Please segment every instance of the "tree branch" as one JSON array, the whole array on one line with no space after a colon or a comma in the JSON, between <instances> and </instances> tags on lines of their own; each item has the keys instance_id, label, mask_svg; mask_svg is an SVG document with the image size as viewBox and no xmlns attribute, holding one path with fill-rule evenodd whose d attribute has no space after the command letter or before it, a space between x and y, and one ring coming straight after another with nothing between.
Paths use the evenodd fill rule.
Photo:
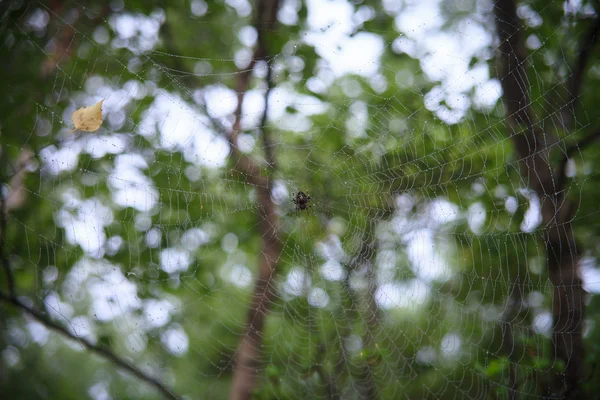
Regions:
<instances>
[{"instance_id":1,"label":"tree branch","mask_svg":"<svg viewBox=\"0 0 600 400\"><path fill-rule=\"evenodd\" d=\"M241 173L246 174L254 185L264 187L268 186L268 180L264 177L260 175L260 166L247 155L240 151L237 143L237 139L241 130L242 108L243 100L248 89L253 70L257 60L263 58L266 53L265 48L259 45L254 51L249 65L242 70L238 71L238 78L236 83L237 101L237 105L234 114L235 119L231 129L227 128L217 119L212 117L206 106L206 98L204 102L205 106L200 106L204 114L210 121L214 129L226 139L230 145L232 156L237 157L236 167ZM168 52L172 54L180 54L175 47L172 29L167 21L164 25L163 31L165 38L164 42ZM176 69L183 71L187 70L180 58L172 57ZM268 96L272 87L268 86L265 105L268 106ZM267 85L271 85L270 80L271 71L268 69ZM182 82L164 70L173 81ZM262 37L260 30L258 30L259 44Z\"/></svg>"},{"instance_id":2,"label":"tree branch","mask_svg":"<svg viewBox=\"0 0 600 400\"><path fill-rule=\"evenodd\" d=\"M593 46L596 44L600 31L600 18L596 17L593 21L592 25L582 41L580 48L578 57L574 67L574 71L567 85L567 87L569 94L564 109L570 110L569 117L569 123L573 118L573 113L575 109L575 103L580 95L584 73L587 67L588 61L591 54ZM569 129L573 127L567 126Z\"/></svg>"},{"instance_id":3,"label":"tree branch","mask_svg":"<svg viewBox=\"0 0 600 400\"><path fill-rule=\"evenodd\" d=\"M157 389L166 399L178 400L179 398L172 390L155 378L150 376L134 366L124 359L118 356L104 346L94 344L85 339L72 334L69 330L55 322L41 312L30 307L14 296L8 295L4 293L0 293L0 300L13 305L21 310L41 323L47 328L59 333L63 336L69 339L80 343L88 350L111 362L132 375Z\"/></svg>"},{"instance_id":4,"label":"tree branch","mask_svg":"<svg viewBox=\"0 0 600 400\"><path fill-rule=\"evenodd\" d=\"M6 230L8 213L7 206L7 199L4 195L0 193L0 258L7 278L8 294L0 292L0 301L10 304L20 309L44 325L45 327L61 334L67 338L81 343L86 349L102 357L107 360L158 390L167 399L177 400L178 398L171 390L158 380L143 372L107 348L103 346L96 345L85 339L74 335L65 328L52 320L41 312L27 305L18 299L15 287L15 282L9 258L6 253ZM20 156L19 168L16 172L15 176L19 176L25 169L27 162L31 156L28 152L24 155Z\"/></svg>"},{"instance_id":5,"label":"tree branch","mask_svg":"<svg viewBox=\"0 0 600 400\"><path fill-rule=\"evenodd\" d=\"M257 44L250 62L243 70L238 71L236 84L237 104L231 129L226 128L218 119L212 117L205 106L203 111L216 130L227 139L231 148L230 157L234 158L235 169L245 176L257 190L258 215L259 221L258 228L263 241L263 247L259 255L258 272L251 301L247 313L245 330L242 336L235 356L230 394L231 399L249 399L255 388L257 380L257 366L260 362L261 352L260 347L266 316L276 295L276 289L272 283L281 251L281 245L277 236L278 218L275 207L271 199L271 179L261 174L262 165L255 161L248 155L240 151L238 144L238 138L242 130L243 102L250 85L252 74L257 61L266 60L267 66L265 104L259 128L267 162L273 170L277 167L269 132L266 128L267 116L269 105L269 96L273 87L271 66L268 64L269 58L265 32L273 30L277 21L276 16L279 5L279 0L258 0L253 24L258 33ZM164 32L169 36L166 42L167 46L173 46L172 33L168 27ZM180 62L177 67L184 70ZM171 48L170 53L178 53Z\"/></svg>"}]
</instances>

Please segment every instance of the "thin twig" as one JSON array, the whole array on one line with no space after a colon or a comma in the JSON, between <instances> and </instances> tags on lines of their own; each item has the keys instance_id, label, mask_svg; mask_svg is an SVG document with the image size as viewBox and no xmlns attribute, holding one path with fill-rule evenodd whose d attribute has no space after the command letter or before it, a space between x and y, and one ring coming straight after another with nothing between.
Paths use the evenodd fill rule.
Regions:
<instances>
[{"instance_id":1,"label":"thin twig","mask_svg":"<svg viewBox=\"0 0 600 400\"><path fill-rule=\"evenodd\" d=\"M269 60L268 57L270 56L266 40L266 36L261 32L261 24L263 24L264 30L270 30L274 29L277 20L276 15L279 6L277 0L270 3L266 1L261 1L258 5L258 11L255 16L255 26L259 34L257 38L258 44L256 51L256 57L262 56L267 65L267 73L265 80L267 87L265 94L265 107L261 119L259 129L259 133L262 137L266 160L268 164L271 168L276 169L276 163L269 130L266 129L267 118L269 103L269 97L273 88L272 69L271 63L273 59Z\"/></svg>"},{"instance_id":2,"label":"thin twig","mask_svg":"<svg viewBox=\"0 0 600 400\"><path fill-rule=\"evenodd\" d=\"M265 94L265 108L263 113L261 119L259 127L260 135L262 138L265 154L266 160L269 166L274 169L277 169L274 154L273 145L271 141L269 129L266 129L267 117L267 113L269 105L269 97L271 92L273 88L272 75L272 67L267 63L267 74L265 79L267 86Z\"/></svg>"},{"instance_id":3,"label":"thin twig","mask_svg":"<svg viewBox=\"0 0 600 400\"><path fill-rule=\"evenodd\" d=\"M41 323L47 328L59 333L67 338L80 343L88 350L111 362L127 372L157 389L166 399L178 400L179 398L172 390L155 378L145 373L114 353L110 350L103 346L94 344L87 340L71 333L64 327L55 322L39 311L27 305L16 297L4 293L0 293L0 300L13 305L20 309Z\"/></svg>"}]
</instances>

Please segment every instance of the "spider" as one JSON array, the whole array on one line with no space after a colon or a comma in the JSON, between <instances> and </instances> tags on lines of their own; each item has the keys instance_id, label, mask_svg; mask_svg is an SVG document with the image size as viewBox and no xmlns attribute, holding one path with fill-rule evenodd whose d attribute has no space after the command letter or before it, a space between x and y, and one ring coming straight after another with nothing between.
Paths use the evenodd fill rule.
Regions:
<instances>
[{"instance_id":1,"label":"spider","mask_svg":"<svg viewBox=\"0 0 600 400\"><path fill-rule=\"evenodd\" d=\"M295 205L296 207L296 211L302 211L307 210L311 206L310 202L311 198L308 194L301 191L300 191L293 196L292 201Z\"/></svg>"}]
</instances>

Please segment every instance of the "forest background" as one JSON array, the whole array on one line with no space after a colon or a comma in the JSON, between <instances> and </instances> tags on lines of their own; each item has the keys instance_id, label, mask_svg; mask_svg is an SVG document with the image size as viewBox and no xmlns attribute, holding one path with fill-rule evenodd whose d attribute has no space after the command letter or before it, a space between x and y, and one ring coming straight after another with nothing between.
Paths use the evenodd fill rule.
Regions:
<instances>
[{"instance_id":1,"label":"forest background","mask_svg":"<svg viewBox=\"0 0 600 400\"><path fill-rule=\"evenodd\" d=\"M83 1L0 1L0 217L0 391L10 399L300 398L357 399L475 398L480 399L589 398L600 392L600 313L599 226L600 98L599 4L595 1L435 0L419 1L301 0ZM102 100L102 127L92 132L73 129L72 112Z\"/></svg>"}]
</instances>

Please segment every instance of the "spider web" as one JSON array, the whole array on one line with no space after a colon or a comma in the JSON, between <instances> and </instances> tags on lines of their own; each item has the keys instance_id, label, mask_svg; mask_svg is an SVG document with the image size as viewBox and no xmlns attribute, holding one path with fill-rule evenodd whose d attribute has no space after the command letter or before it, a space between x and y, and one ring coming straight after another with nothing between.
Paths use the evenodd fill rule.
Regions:
<instances>
[{"instance_id":1,"label":"spider web","mask_svg":"<svg viewBox=\"0 0 600 400\"><path fill-rule=\"evenodd\" d=\"M308 2L308 24L277 53L254 66L252 86L244 93L239 150L258 162L273 181L271 198L280 222L274 239L281 248L274 277L276 294L267 306L255 398L484 398L509 394L514 370L525 380L561 367L549 357L552 316L539 199L524 183L501 106L502 88L490 65L497 50L490 5L453 9L464 16L450 20L446 3L436 2L398 6L384 1L384 10L395 22L395 29L380 31L361 29L375 17L373 6ZM28 173L40 176L39 188L25 186L26 193L54 211L54 238L23 216L11 220L28 247L19 267L40 276L28 297L79 337L105 345L189 398L224 398L229 391L239 344L243 335L263 242L258 188L229 155L230 146L221 131L232 129L238 96L233 82L249 63L258 33L249 23L250 3L229 1L226 10L239 18L230 47L218 58L176 53L164 45L171 39L159 39L171 15L160 9L147 13L130 11L115 3L108 14L77 6L98 25L86 32L70 14L59 14L41 2L31 4L21 20L9 22L9 28L43 57L53 87L45 102L36 102L36 119L25 129L42 144ZM38 321L10 319L4 361L16 369L34 345L43 350L40 357L48 365L56 354L65 359L64 374L79 377L91 398L153 398L154 390L101 361L67 353L80 346L53 336ZM104 98L104 125L97 133L69 133L71 112ZM72 28L72 38L63 50L78 60L67 67L36 39L52 25L57 34ZM560 110L548 99L560 92L539 78L531 102L547 112L540 124L555 127ZM218 29L219 23L209 20L212 5L194 0L187 12L205 29ZM562 26L541 37L533 33L527 39L532 65L552 37L564 34ZM581 155L569 164L577 204L587 172ZM299 2L285 0L277 17L283 28L296 25ZM582 260L586 289L595 294L599 281L594 259ZM526 5L518 13L529 29L541 26L542 16ZM576 128L552 145L561 150L590 123L576 119ZM276 84L270 92L267 120L263 121L265 78L270 67ZM297 211L292 198L299 190L311 195L311 209ZM521 398L538 398L535 381L519 385ZM318 55L312 76L305 78L307 48ZM575 221L596 216L590 210L578 213ZM276 165L264 162L268 150L276 156ZM261 138L267 131L272 141L266 147ZM567 54L556 63L567 65ZM28 138L17 150L28 149Z\"/></svg>"}]
</instances>

